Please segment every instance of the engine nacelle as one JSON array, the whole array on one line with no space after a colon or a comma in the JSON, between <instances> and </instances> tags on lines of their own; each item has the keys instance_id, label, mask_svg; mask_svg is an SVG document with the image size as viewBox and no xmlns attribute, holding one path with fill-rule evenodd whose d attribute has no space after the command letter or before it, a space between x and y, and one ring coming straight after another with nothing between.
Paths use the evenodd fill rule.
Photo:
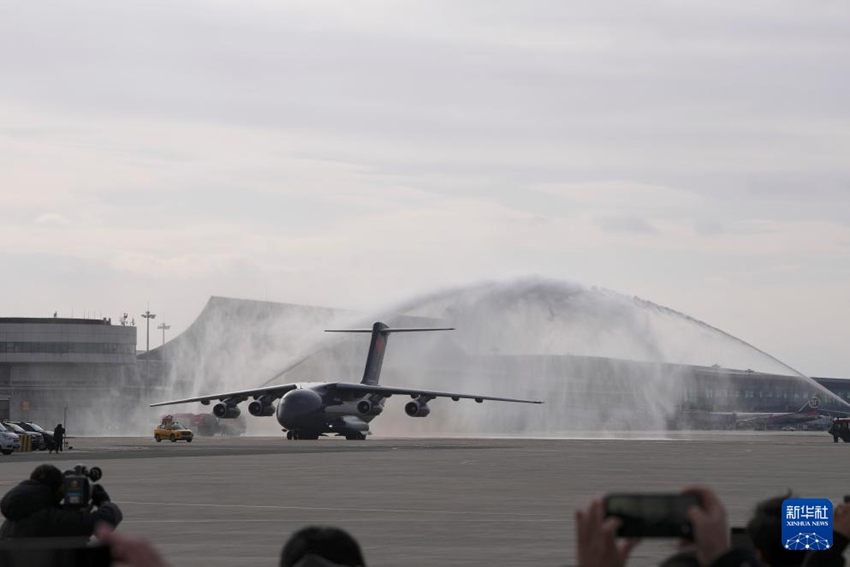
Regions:
<instances>
[{"instance_id":1,"label":"engine nacelle","mask_svg":"<svg viewBox=\"0 0 850 567\"><path fill-rule=\"evenodd\" d=\"M406 414L411 417L425 417L430 414L430 409L426 403L421 402L417 400L406 403L404 410Z\"/></svg>"},{"instance_id":2,"label":"engine nacelle","mask_svg":"<svg viewBox=\"0 0 850 567\"><path fill-rule=\"evenodd\" d=\"M237 405L232 405L221 402L213 406L213 414L220 419L234 419L240 416L241 411Z\"/></svg>"},{"instance_id":3,"label":"engine nacelle","mask_svg":"<svg viewBox=\"0 0 850 567\"><path fill-rule=\"evenodd\" d=\"M251 402L248 406L248 410L250 414L257 417L272 416L275 414L275 406L269 401L264 400L261 398Z\"/></svg>"},{"instance_id":4,"label":"engine nacelle","mask_svg":"<svg viewBox=\"0 0 850 567\"><path fill-rule=\"evenodd\" d=\"M374 402L371 400L365 399L358 402L356 406L358 413L365 416L376 416L380 415L383 411L383 405L379 402Z\"/></svg>"}]
</instances>

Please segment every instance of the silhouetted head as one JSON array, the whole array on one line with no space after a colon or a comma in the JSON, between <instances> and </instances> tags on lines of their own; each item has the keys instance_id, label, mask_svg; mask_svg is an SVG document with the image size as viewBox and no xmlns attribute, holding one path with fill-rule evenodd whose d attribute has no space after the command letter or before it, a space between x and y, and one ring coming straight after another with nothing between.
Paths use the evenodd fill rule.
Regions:
<instances>
[{"instance_id":1,"label":"silhouetted head","mask_svg":"<svg viewBox=\"0 0 850 567\"><path fill-rule=\"evenodd\" d=\"M56 467L49 464L42 464L35 468L31 474L30 479L46 486L56 495L58 499L61 499L64 486L64 474Z\"/></svg>"},{"instance_id":2,"label":"silhouetted head","mask_svg":"<svg viewBox=\"0 0 850 567\"><path fill-rule=\"evenodd\" d=\"M658 567L700 567L699 561L697 558L696 551L692 550L688 550L679 552L669 557L662 562Z\"/></svg>"},{"instance_id":3,"label":"silhouetted head","mask_svg":"<svg viewBox=\"0 0 850 567\"><path fill-rule=\"evenodd\" d=\"M747 531L756 547L758 558L763 563L769 567L797 567L802 564L806 554L798 551L786 550L783 545L782 538L782 504L784 500L793 497L791 491L786 495L772 498L761 502L757 505L754 515L747 525Z\"/></svg>"},{"instance_id":4,"label":"silhouetted head","mask_svg":"<svg viewBox=\"0 0 850 567\"><path fill-rule=\"evenodd\" d=\"M366 565L359 545L353 537L343 530L333 527L323 527L311 526L298 531L291 536L282 549L280 567L293 567L308 556L312 556L323 559L336 565L355 567Z\"/></svg>"}]
</instances>

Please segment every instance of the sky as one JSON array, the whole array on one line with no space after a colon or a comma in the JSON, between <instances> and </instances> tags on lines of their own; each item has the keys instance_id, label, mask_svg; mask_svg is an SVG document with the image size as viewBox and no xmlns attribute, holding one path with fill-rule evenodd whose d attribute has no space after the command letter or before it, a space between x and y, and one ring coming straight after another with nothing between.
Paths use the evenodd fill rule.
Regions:
<instances>
[{"instance_id":1,"label":"sky","mask_svg":"<svg viewBox=\"0 0 850 567\"><path fill-rule=\"evenodd\" d=\"M850 6L842 0L672 2L426 1L417 2L225 1L188 2L3 2L0 14L0 316L113 317L127 311L138 325L147 306L173 337L192 322L211 295L371 310L444 287L533 275L611 289L677 309L750 342L809 375L850 377L850 32Z\"/></svg>"}]
</instances>

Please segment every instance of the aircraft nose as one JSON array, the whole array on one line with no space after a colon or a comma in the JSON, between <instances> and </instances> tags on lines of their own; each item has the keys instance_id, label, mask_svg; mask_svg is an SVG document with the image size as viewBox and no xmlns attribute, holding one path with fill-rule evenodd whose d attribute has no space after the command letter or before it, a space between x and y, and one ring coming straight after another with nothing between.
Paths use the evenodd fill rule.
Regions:
<instances>
[{"instance_id":1,"label":"aircraft nose","mask_svg":"<svg viewBox=\"0 0 850 567\"><path fill-rule=\"evenodd\" d=\"M304 416L322 408L322 401L320 396L315 392L311 390L294 390L284 395L281 401L279 411L279 423L288 429L297 428L296 422Z\"/></svg>"}]
</instances>

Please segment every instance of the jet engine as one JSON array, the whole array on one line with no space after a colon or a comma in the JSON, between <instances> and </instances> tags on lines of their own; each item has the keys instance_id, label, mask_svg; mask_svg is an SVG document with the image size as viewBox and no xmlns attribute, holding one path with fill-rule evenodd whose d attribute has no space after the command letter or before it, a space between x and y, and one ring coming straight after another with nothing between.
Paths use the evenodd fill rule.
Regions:
<instances>
[{"instance_id":1,"label":"jet engine","mask_svg":"<svg viewBox=\"0 0 850 567\"><path fill-rule=\"evenodd\" d=\"M416 400L406 403L404 408L407 415L411 417L425 417L430 414L430 409L426 403Z\"/></svg>"},{"instance_id":2,"label":"jet engine","mask_svg":"<svg viewBox=\"0 0 850 567\"><path fill-rule=\"evenodd\" d=\"M380 402L376 403L370 400L362 400L357 403L357 411L362 415L367 415L376 416L380 415L383 411L383 406Z\"/></svg>"},{"instance_id":3,"label":"jet engine","mask_svg":"<svg viewBox=\"0 0 850 567\"><path fill-rule=\"evenodd\" d=\"M257 400L251 402L248 406L248 410L251 415L259 417L266 416L271 416L275 414L275 408L271 400L264 397L262 397Z\"/></svg>"},{"instance_id":4,"label":"jet engine","mask_svg":"<svg viewBox=\"0 0 850 567\"><path fill-rule=\"evenodd\" d=\"M213 414L220 419L236 419L241 413L241 411L237 405L220 402L213 407Z\"/></svg>"}]
</instances>

